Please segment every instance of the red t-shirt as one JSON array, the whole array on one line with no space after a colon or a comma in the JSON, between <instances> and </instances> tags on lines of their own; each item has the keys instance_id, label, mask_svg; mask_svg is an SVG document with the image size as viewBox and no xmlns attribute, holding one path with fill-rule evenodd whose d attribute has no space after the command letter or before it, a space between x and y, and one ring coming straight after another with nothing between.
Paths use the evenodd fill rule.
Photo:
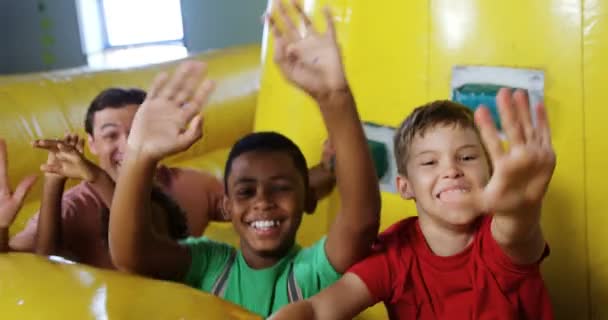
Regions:
<instances>
[{"instance_id":1,"label":"red t-shirt","mask_svg":"<svg viewBox=\"0 0 608 320\"><path fill-rule=\"evenodd\" d=\"M525 266L514 264L498 245L491 234L491 215L480 218L474 240L464 251L454 256L442 257L435 255L428 246L419 226L417 217L408 218L397 223L381 234L373 255L352 267L349 271L357 275L366 285L375 303L383 300L391 319L553 319L553 314L548 294L539 269L540 261L548 255L548 247L538 263Z\"/></svg>"}]
</instances>

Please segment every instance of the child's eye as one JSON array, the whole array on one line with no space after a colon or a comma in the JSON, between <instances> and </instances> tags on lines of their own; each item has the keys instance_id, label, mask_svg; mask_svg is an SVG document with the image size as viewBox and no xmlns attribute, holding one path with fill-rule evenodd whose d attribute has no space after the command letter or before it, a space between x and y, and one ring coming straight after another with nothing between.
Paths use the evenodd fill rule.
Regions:
<instances>
[{"instance_id":1,"label":"child's eye","mask_svg":"<svg viewBox=\"0 0 608 320\"><path fill-rule=\"evenodd\" d=\"M431 166L435 164L437 162L434 160L427 160L429 161L424 161L420 164L423 166Z\"/></svg>"},{"instance_id":2,"label":"child's eye","mask_svg":"<svg viewBox=\"0 0 608 320\"><path fill-rule=\"evenodd\" d=\"M477 159L477 156L475 155L464 155L466 156L462 156L461 159L463 161L471 161Z\"/></svg>"},{"instance_id":3,"label":"child's eye","mask_svg":"<svg viewBox=\"0 0 608 320\"><path fill-rule=\"evenodd\" d=\"M276 192L284 192L292 190L292 187L289 185L276 185L272 187L272 190Z\"/></svg>"},{"instance_id":4,"label":"child's eye","mask_svg":"<svg viewBox=\"0 0 608 320\"><path fill-rule=\"evenodd\" d=\"M111 132L113 133L108 133L102 136L103 139L107 141L112 141L117 139L118 135L116 132Z\"/></svg>"},{"instance_id":5,"label":"child's eye","mask_svg":"<svg viewBox=\"0 0 608 320\"><path fill-rule=\"evenodd\" d=\"M253 188L240 188L236 190L236 193L237 197L242 198L247 198L252 196L255 195L255 189Z\"/></svg>"}]
</instances>

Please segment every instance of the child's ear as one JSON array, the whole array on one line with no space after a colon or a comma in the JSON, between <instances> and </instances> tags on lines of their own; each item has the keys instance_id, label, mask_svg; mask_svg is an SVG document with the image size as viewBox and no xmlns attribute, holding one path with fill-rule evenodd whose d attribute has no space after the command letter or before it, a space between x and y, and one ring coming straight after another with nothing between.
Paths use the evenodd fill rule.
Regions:
<instances>
[{"instance_id":1,"label":"child's ear","mask_svg":"<svg viewBox=\"0 0 608 320\"><path fill-rule=\"evenodd\" d=\"M221 212L223 217L222 218L226 221L231 221L232 215L232 205L230 200L228 196L227 195L223 195L221 203Z\"/></svg>"},{"instance_id":2,"label":"child's ear","mask_svg":"<svg viewBox=\"0 0 608 320\"><path fill-rule=\"evenodd\" d=\"M415 195L408 179L400 174L396 177L396 182L397 190L401 196L403 198L409 200L415 199Z\"/></svg>"},{"instance_id":3,"label":"child's ear","mask_svg":"<svg viewBox=\"0 0 608 320\"><path fill-rule=\"evenodd\" d=\"M91 134L87 134L87 142L89 146L89 148L92 154L97 156L98 154L97 149L94 142L94 139Z\"/></svg>"},{"instance_id":4,"label":"child's ear","mask_svg":"<svg viewBox=\"0 0 608 320\"><path fill-rule=\"evenodd\" d=\"M313 214L316 209L318 201L317 200L316 195L313 189L309 187L306 194L305 205L305 212L308 214Z\"/></svg>"}]
</instances>

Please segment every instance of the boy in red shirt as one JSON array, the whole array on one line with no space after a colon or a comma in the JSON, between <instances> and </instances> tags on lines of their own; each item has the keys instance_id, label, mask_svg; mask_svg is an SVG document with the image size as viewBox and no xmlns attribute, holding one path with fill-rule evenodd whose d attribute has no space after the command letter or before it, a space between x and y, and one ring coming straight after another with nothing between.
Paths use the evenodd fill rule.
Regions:
<instances>
[{"instance_id":1,"label":"boy in red shirt","mask_svg":"<svg viewBox=\"0 0 608 320\"><path fill-rule=\"evenodd\" d=\"M542 103L536 107L537 121L533 126L529 109L529 100L524 92L502 89L496 99L509 147L504 147L488 110L482 106L474 114L464 106L448 101L437 101L415 109L405 120L396 133L394 142L398 169L397 188L402 197L416 202L418 216L400 221L381 234L372 255L354 266L335 284L310 299L283 308L273 319L349 319L378 302L384 302L391 319L552 319L553 315L548 294L539 271L540 262L549 254L540 226L542 200L553 173L556 162L546 114Z\"/></svg>"}]
</instances>

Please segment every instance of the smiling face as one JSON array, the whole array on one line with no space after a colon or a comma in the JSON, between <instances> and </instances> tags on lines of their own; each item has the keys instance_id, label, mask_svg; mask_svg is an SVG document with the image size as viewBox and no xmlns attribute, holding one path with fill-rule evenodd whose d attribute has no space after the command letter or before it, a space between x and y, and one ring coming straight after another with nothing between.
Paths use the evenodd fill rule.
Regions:
<instances>
[{"instance_id":1,"label":"smiling face","mask_svg":"<svg viewBox=\"0 0 608 320\"><path fill-rule=\"evenodd\" d=\"M233 159L227 180L227 194L224 200L224 208L231 217L233 225L241 239L241 248L246 256L251 255L262 257L281 257L294 245L296 233L301 221L303 212L307 210L307 187L301 171L297 169L291 155L287 152L279 150L275 151L262 150L244 152Z\"/></svg>"},{"instance_id":2,"label":"smiling face","mask_svg":"<svg viewBox=\"0 0 608 320\"><path fill-rule=\"evenodd\" d=\"M138 105L132 104L117 108L109 107L95 112L93 116L93 123L92 134L88 134L88 142L92 153L98 157L100 167L110 175L113 179L117 178L118 172L126 151L127 141L133 119L138 109Z\"/></svg>"},{"instance_id":3,"label":"smiling face","mask_svg":"<svg viewBox=\"0 0 608 320\"><path fill-rule=\"evenodd\" d=\"M415 200L419 215L426 215L436 222L452 226L466 226L472 223L481 213L473 209L471 203L473 196L481 191L488 181L490 176L490 170L489 163L478 135L473 128L465 128L456 124L439 124L427 129L424 133L415 135L408 150L408 158L406 162L406 175L400 175L397 180L397 186L400 193L404 198Z\"/></svg>"}]
</instances>

